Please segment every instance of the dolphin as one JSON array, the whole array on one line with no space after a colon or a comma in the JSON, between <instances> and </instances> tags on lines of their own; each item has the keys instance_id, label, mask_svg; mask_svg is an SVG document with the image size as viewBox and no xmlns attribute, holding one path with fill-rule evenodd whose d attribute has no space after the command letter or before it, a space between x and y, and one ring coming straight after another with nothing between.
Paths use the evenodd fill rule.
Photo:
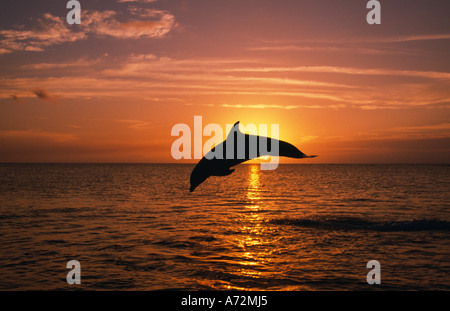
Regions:
<instances>
[{"instance_id":1,"label":"dolphin","mask_svg":"<svg viewBox=\"0 0 450 311\"><path fill-rule=\"evenodd\" d=\"M281 140L255 135L243 134L239 129L239 121L234 124L225 141L214 147L199 161L193 170L190 177L190 192L192 192L210 176L228 176L236 170L230 168L248 160L267 155L274 155L273 150L267 151L270 148L278 146L278 153L275 155L280 156L294 158L312 158L317 157L314 155L308 156L291 144ZM260 148L260 143L268 142L265 148ZM226 147L233 147L234 142L234 148L227 153ZM238 144L238 141L245 142L245 144ZM251 149L251 144L253 144Z\"/></svg>"}]
</instances>

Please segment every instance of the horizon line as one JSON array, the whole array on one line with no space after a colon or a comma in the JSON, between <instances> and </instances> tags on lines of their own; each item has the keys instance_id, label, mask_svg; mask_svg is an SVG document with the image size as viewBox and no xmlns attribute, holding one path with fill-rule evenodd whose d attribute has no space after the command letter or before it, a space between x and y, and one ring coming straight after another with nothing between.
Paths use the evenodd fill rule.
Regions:
<instances>
[{"instance_id":1,"label":"horizon line","mask_svg":"<svg viewBox=\"0 0 450 311\"><path fill-rule=\"evenodd\" d=\"M0 165L19 164L66 164L64 165L73 164L85 164L87 165L104 164L136 165L196 165L198 162L192 163L185 163L163 162L0 162ZM437 163L425 162L325 162L321 163L278 163L278 165L450 165L450 162L435 162ZM259 165L262 163L240 163L243 165Z\"/></svg>"}]
</instances>

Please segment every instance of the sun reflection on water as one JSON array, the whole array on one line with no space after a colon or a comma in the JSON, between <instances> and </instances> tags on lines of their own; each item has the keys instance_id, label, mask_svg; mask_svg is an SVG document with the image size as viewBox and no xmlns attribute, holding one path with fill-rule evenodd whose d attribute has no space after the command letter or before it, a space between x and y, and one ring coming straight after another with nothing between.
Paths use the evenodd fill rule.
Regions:
<instances>
[{"instance_id":1,"label":"sun reflection on water","mask_svg":"<svg viewBox=\"0 0 450 311\"><path fill-rule=\"evenodd\" d=\"M249 165L248 181L247 190L245 197L247 203L240 219L241 227L239 228L242 233L236 240L238 246L241 250L239 255L242 260L238 262L240 267L236 269L235 273L250 279L260 278L264 276L264 266L271 262L272 249L271 245L273 241L270 237L268 229L264 224L266 221L262 214L263 208L262 203L261 190L260 169L259 165Z\"/></svg>"},{"instance_id":2,"label":"sun reflection on water","mask_svg":"<svg viewBox=\"0 0 450 311\"><path fill-rule=\"evenodd\" d=\"M247 200L252 204L248 208L259 208L258 204L260 199L260 186L261 188L260 178L259 173L260 175L260 170L258 165L250 165L249 172L248 184L246 196Z\"/></svg>"}]
</instances>

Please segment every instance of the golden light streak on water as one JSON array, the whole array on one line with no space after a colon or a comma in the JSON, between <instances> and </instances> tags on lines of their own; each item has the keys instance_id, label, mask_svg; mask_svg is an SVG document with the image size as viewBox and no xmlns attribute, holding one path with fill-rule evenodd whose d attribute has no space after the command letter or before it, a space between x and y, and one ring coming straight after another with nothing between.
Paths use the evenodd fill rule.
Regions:
<instances>
[{"instance_id":1,"label":"golden light streak on water","mask_svg":"<svg viewBox=\"0 0 450 311\"><path fill-rule=\"evenodd\" d=\"M260 199L260 186L261 186L259 173L260 175L260 170L259 165L250 165L249 170L248 186L247 191L246 198L250 201L251 205L247 207L250 208L255 209L260 208L258 204Z\"/></svg>"},{"instance_id":2,"label":"golden light streak on water","mask_svg":"<svg viewBox=\"0 0 450 311\"><path fill-rule=\"evenodd\" d=\"M264 213L260 213L264 210L261 205L261 191L260 168L260 164L248 165L248 180L247 191L245 196L248 204L245 207L248 212L243 213L241 219L241 226L240 231L243 233L235 241L242 251L240 254L242 260L238 262L240 267L236 269L235 274L245 277L257 279L263 277L265 273L258 269L271 261L271 250L270 245L274 242L267 233L267 227L263 225L267 220L263 217Z\"/></svg>"}]
</instances>

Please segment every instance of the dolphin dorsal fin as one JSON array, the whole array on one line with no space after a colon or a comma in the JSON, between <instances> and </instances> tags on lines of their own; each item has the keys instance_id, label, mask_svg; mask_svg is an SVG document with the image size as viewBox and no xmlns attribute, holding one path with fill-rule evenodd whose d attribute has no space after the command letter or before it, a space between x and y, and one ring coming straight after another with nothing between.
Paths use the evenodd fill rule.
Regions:
<instances>
[{"instance_id":1,"label":"dolphin dorsal fin","mask_svg":"<svg viewBox=\"0 0 450 311\"><path fill-rule=\"evenodd\" d=\"M240 133L239 127L240 121L237 121L233 126L228 134L228 136L229 136L235 132L241 134L243 133L241 131Z\"/></svg>"}]
</instances>

